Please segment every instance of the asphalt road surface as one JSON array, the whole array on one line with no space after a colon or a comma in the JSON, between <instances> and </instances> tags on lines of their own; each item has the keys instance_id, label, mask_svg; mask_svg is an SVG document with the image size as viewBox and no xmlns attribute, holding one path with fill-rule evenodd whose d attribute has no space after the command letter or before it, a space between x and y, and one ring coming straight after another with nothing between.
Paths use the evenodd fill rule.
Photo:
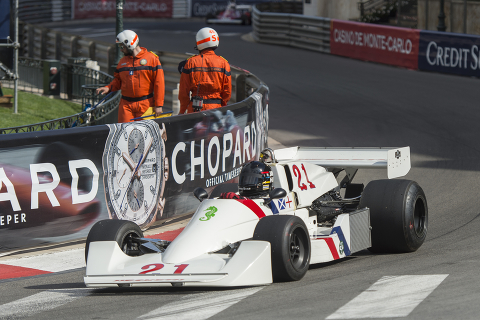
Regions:
<instances>
[{"instance_id":1,"label":"asphalt road surface","mask_svg":"<svg viewBox=\"0 0 480 320\"><path fill-rule=\"evenodd\" d=\"M376 255L363 251L339 262L312 266L305 277L299 282L277 283L265 287L226 290L171 288L138 289L134 288L86 289L83 283L84 270L0 282L0 318L26 317L33 319L256 319L354 319L358 318L405 319L480 319L480 259L479 236L480 224L479 175L480 161L478 90L480 79L413 71L292 48L248 42L241 37L252 30L247 26L214 26L220 35L220 46L217 52L232 64L251 71L270 87L270 136L286 146L373 146L396 147L410 146L412 154L412 169L405 178L417 181L425 191L429 208L429 228L426 243L415 253ZM193 52L195 32L205 25L199 20L125 22L124 29L134 29L139 35L141 45L153 50L176 52ZM85 24L56 26L65 31L105 41L115 41L114 22ZM367 183L370 179L384 178L381 171L358 172L355 181Z\"/></svg>"}]
</instances>

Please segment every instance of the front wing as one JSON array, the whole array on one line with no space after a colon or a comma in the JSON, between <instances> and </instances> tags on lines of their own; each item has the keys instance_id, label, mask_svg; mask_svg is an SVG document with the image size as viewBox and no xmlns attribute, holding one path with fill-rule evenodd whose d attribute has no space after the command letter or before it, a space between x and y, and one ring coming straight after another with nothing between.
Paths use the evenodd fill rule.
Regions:
<instances>
[{"instance_id":1,"label":"front wing","mask_svg":"<svg viewBox=\"0 0 480 320\"><path fill-rule=\"evenodd\" d=\"M162 263L162 253L147 254L136 257L127 256L119 247L115 241L106 241L104 242L92 242L90 245L85 280L86 287L144 286L142 287L165 286L233 287L240 286L264 285L272 283L271 254L270 243L265 241L242 241L235 254L231 257L218 254L205 254L191 260L172 264Z\"/></svg>"}]
</instances>

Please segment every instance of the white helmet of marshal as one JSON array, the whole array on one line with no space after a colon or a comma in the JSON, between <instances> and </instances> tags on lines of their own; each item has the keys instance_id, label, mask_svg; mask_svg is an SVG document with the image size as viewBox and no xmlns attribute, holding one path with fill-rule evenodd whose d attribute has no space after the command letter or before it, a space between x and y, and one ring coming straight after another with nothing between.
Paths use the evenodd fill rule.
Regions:
<instances>
[{"instance_id":1,"label":"white helmet of marshal","mask_svg":"<svg viewBox=\"0 0 480 320\"><path fill-rule=\"evenodd\" d=\"M217 48L219 45L219 38L217 32L213 29L208 27L204 27L197 32L196 39L196 45L198 50L201 51L207 48Z\"/></svg>"},{"instance_id":2,"label":"white helmet of marshal","mask_svg":"<svg viewBox=\"0 0 480 320\"><path fill-rule=\"evenodd\" d=\"M123 44L127 49L131 50L135 49L138 45L139 41L138 37L136 33L130 30L124 30L117 35L116 42L118 44Z\"/></svg>"}]
</instances>

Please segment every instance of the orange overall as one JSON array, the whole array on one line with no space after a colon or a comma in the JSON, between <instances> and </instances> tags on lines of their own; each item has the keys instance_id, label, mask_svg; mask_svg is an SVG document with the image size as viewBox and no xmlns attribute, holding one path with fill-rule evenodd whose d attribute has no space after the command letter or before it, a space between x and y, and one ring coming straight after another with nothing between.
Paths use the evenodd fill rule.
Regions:
<instances>
[{"instance_id":1,"label":"orange overall","mask_svg":"<svg viewBox=\"0 0 480 320\"><path fill-rule=\"evenodd\" d=\"M165 90L164 79L164 73L160 62L157 56L151 52L148 52L145 48L141 48L141 52L135 56L126 56L121 59L118 64L114 74L114 79L108 86L111 92L121 90L122 94L118 114L118 123L131 122L131 119L142 116L150 107L163 107Z\"/></svg>"},{"instance_id":2,"label":"orange overall","mask_svg":"<svg viewBox=\"0 0 480 320\"><path fill-rule=\"evenodd\" d=\"M181 74L179 93L180 107L180 114L189 113L193 113L191 97L200 96L203 100L203 106L202 110L214 109L226 105L231 96L231 73L229 63L223 58L216 55L212 49L206 49L200 54L189 58L184 67Z\"/></svg>"}]
</instances>

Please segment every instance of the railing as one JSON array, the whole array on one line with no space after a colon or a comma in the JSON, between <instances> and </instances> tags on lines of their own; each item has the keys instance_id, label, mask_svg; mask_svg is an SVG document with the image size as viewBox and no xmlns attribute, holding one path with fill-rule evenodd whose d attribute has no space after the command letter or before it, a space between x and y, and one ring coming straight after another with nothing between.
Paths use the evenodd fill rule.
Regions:
<instances>
[{"instance_id":1,"label":"railing","mask_svg":"<svg viewBox=\"0 0 480 320\"><path fill-rule=\"evenodd\" d=\"M84 108L86 105L95 106L99 100L104 97L95 94L95 89L106 84L110 83L113 77L103 72L79 65L61 63L61 81L60 86L63 97L72 100L81 101ZM97 124L112 123L116 122L117 118L117 109L121 95L119 91L98 107L92 110L83 112L70 116L34 124L0 129L0 134L2 134L37 131L70 128L76 126L85 126ZM31 58L21 57L19 60L19 89L23 91L41 94L43 93L43 60ZM9 81L1 80L5 87L14 87Z\"/></svg>"},{"instance_id":2,"label":"railing","mask_svg":"<svg viewBox=\"0 0 480 320\"><path fill-rule=\"evenodd\" d=\"M121 96L120 91L107 100L95 109L89 111L85 111L74 115L52 120L34 124L22 126L5 128L0 129L0 134L6 134L26 132L62 129L94 125L98 124L115 123L117 119L117 113L116 113ZM85 101L92 101L91 105L94 106L95 101L96 102L103 97L98 95L84 98ZM98 87L87 87L83 90L95 89Z\"/></svg>"},{"instance_id":3,"label":"railing","mask_svg":"<svg viewBox=\"0 0 480 320\"><path fill-rule=\"evenodd\" d=\"M112 76L106 73L80 65L74 64L62 63L60 72L61 78L60 88L64 98L71 100L77 100L82 98L82 85L89 85L106 84L110 83L113 78ZM39 59L24 57L19 57L19 88L23 91L43 94L43 60ZM13 84L6 80L1 80L8 85L5 86L13 88Z\"/></svg>"},{"instance_id":4,"label":"railing","mask_svg":"<svg viewBox=\"0 0 480 320\"><path fill-rule=\"evenodd\" d=\"M286 45L299 48L312 50L326 53L330 53L330 18L312 17L305 16L298 14L272 13L259 11L257 4L253 10L253 17L252 21L253 29L253 36L255 41L272 44Z\"/></svg>"}]
</instances>

